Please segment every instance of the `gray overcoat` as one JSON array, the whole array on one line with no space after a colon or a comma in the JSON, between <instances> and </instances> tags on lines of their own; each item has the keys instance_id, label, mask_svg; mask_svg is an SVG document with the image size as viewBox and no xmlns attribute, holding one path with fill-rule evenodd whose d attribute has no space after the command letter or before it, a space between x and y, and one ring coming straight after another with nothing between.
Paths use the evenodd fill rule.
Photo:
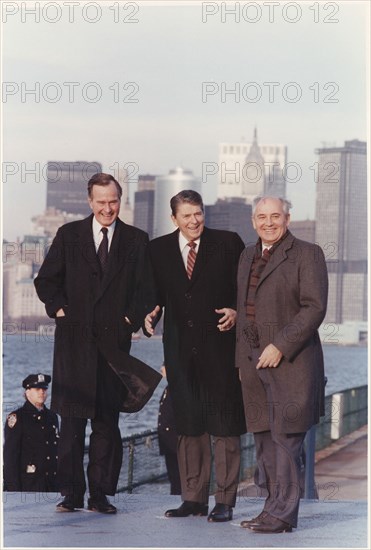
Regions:
<instances>
[{"instance_id":1,"label":"gray overcoat","mask_svg":"<svg viewBox=\"0 0 371 550\"><path fill-rule=\"evenodd\" d=\"M259 335L260 348L252 347L246 312L246 298L249 275L256 248L255 246L248 247L241 254L238 271L237 335L236 350L236 365L240 370L247 426L249 431L256 432L270 430L269 414L273 415L275 426L280 433L294 433L307 431L324 413L324 367L323 354L318 329L326 313L328 286L327 270L324 255L319 246L297 239L288 231L286 236L273 253L259 280L255 296L255 322ZM284 354L278 367L262 369L268 378L273 394L269 404L259 371L255 368L262 350L271 342Z\"/></svg>"}]
</instances>

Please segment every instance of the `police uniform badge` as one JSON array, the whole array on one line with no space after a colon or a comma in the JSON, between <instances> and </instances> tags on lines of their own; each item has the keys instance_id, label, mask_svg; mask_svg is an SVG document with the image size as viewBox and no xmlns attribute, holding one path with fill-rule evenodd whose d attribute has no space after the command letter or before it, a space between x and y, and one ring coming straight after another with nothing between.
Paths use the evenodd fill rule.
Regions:
<instances>
[{"instance_id":1,"label":"police uniform badge","mask_svg":"<svg viewBox=\"0 0 371 550\"><path fill-rule=\"evenodd\" d=\"M9 428L13 428L16 425L17 421L17 415L14 413L12 413L8 415L7 422Z\"/></svg>"},{"instance_id":2,"label":"police uniform badge","mask_svg":"<svg viewBox=\"0 0 371 550\"><path fill-rule=\"evenodd\" d=\"M36 471L36 466L32 464L28 464L26 469L26 473L35 473Z\"/></svg>"}]
</instances>

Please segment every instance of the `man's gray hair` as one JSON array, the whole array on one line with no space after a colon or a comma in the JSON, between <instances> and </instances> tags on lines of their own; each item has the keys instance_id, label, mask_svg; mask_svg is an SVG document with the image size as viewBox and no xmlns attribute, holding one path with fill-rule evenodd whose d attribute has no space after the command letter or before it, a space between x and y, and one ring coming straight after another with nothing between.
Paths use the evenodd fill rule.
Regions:
<instances>
[{"instance_id":1,"label":"man's gray hair","mask_svg":"<svg viewBox=\"0 0 371 550\"><path fill-rule=\"evenodd\" d=\"M283 211L285 215L288 215L290 210L292 207L292 203L288 200L282 197L268 196L257 196L253 199L252 204L252 215L254 215L258 204L261 200L271 199L275 199L280 201L281 202L283 207Z\"/></svg>"}]
</instances>

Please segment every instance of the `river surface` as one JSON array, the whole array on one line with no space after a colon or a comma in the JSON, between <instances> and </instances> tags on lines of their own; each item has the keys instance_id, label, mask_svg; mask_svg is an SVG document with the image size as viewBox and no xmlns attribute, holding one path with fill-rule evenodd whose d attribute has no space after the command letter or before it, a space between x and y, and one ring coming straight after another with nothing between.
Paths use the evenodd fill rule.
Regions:
<instances>
[{"instance_id":1,"label":"river surface","mask_svg":"<svg viewBox=\"0 0 371 550\"><path fill-rule=\"evenodd\" d=\"M37 373L52 374L53 336L48 333L40 333L3 334L3 414L5 415L22 405L24 400L23 395L22 381L29 373ZM325 373L328 379L326 387L326 395L350 388L368 384L368 365L367 348L362 346L348 346L324 345L325 367ZM123 436L128 435L157 427L157 419L159 400L163 390L166 385L166 380L162 380L151 399L141 412L130 414L120 414L120 427ZM157 336L150 339L144 337L133 341L131 353L155 369L159 371L163 361L163 354L161 337Z\"/></svg>"}]
</instances>

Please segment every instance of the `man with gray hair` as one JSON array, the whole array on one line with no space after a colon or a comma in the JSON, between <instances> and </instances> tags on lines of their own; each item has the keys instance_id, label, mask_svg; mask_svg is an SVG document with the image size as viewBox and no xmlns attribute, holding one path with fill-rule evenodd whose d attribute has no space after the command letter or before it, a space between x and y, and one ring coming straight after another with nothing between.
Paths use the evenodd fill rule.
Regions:
<instances>
[{"instance_id":1,"label":"man with gray hair","mask_svg":"<svg viewBox=\"0 0 371 550\"><path fill-rule=\"evenodd\" d=\"M318 329L326 313L328 281L324 254L319 246L295 238L288 229L291 203L283 198L269 197L256 197L253 206L252 222L259 238L255 246L248 246L241 255L238 274L236 365L239 369L242 386L246 421L248 430L254 433L257 462L256 484L269 490L263 510L255 519L242 521L241 526L262 533L290 532L297 524L300 496L300 456L306 432L324 413L324 368L323 355Z\"/></svg>"}]
</instances>

